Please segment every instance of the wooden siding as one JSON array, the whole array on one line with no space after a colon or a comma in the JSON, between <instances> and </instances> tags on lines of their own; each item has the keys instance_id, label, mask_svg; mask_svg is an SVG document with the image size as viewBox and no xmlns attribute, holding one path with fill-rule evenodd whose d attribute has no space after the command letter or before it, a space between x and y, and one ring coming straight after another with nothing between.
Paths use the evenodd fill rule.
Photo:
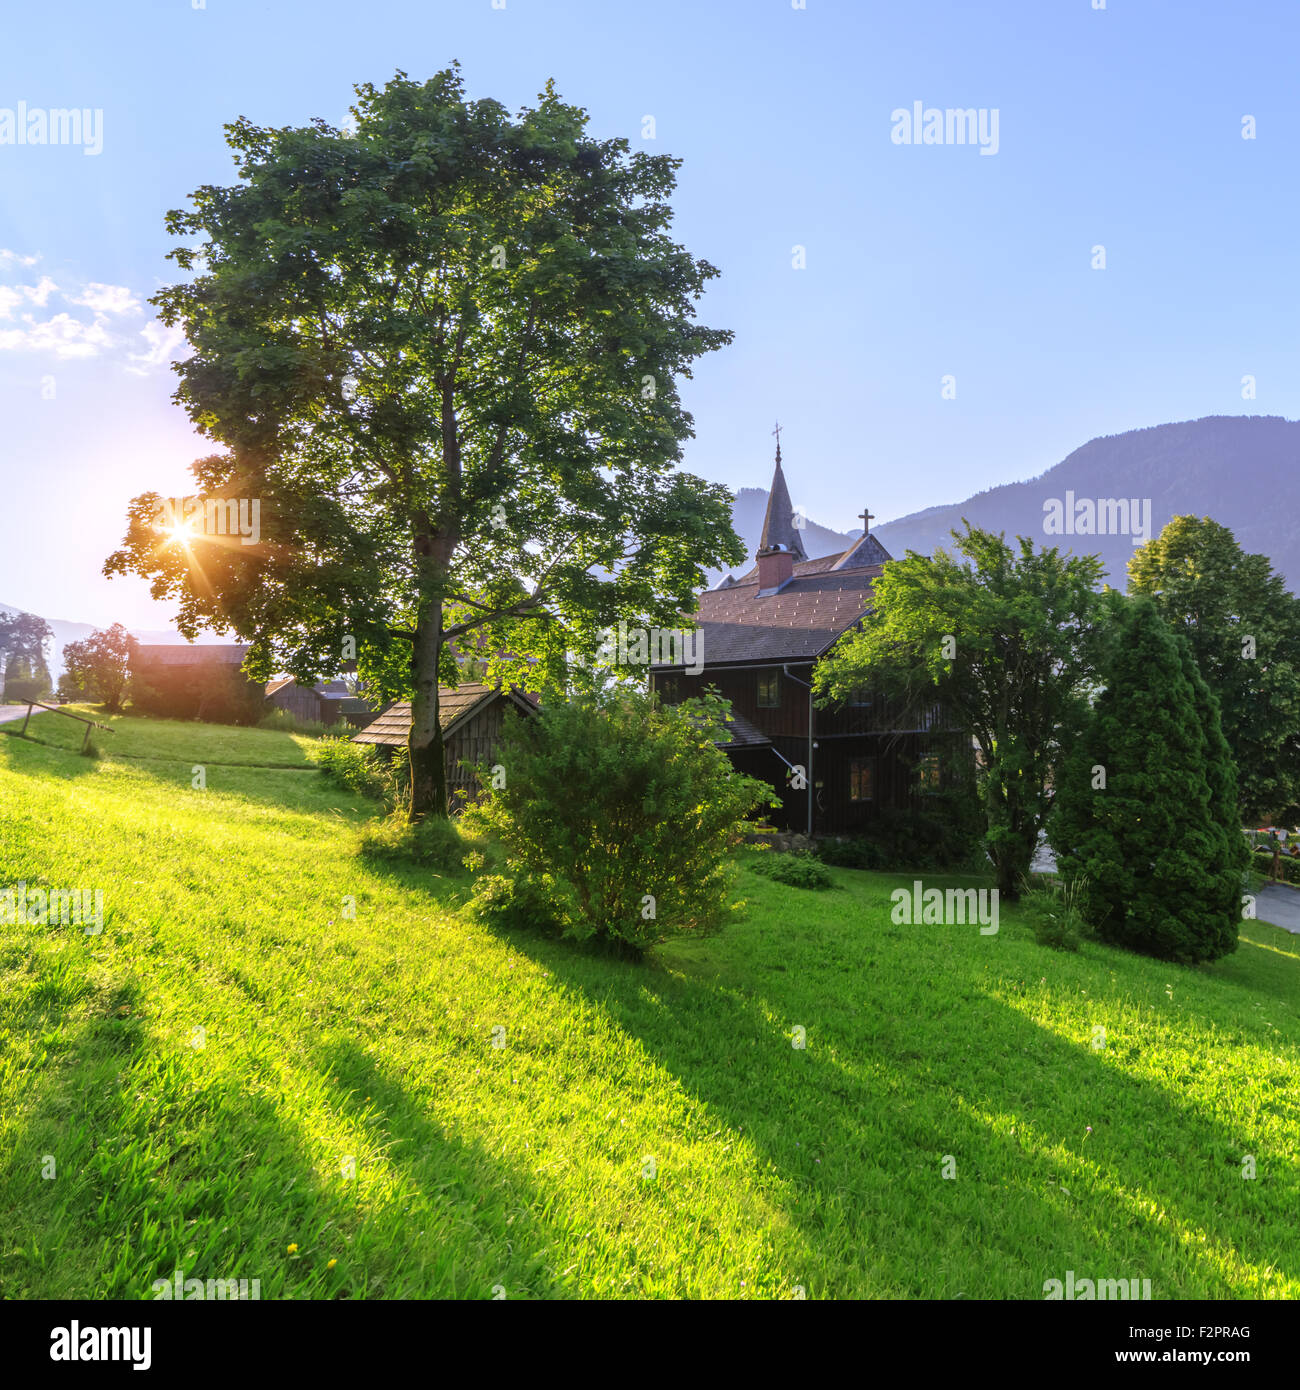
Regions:
<instances>
[{"instance_id":1,"label":"wooden siding","mask_svg":"<svg viewBox=\"0 0 1300 1390\"><path fill-rule=\"evenodd\" d=\"M962 761L971 759L969 738L946 727L938 705L906 718L899 703L869 692L863 703L814 708L813 795L813 833L851 833L862 829L884 809L922 808L929 793L921 786L920 765L924 757L939 755L942 783L946 787ZM782 675L778 709L758 706L759 670L782 671L782 666L709 671L707 667L697 678L677 673L651 673L651 684L667 703L676 703L714 686L734 710L772 740L772 749L738 750L730 755L738 769L769 782L784 803L769 814L773 824L802 832L807 824L808 792L792 790L787 762L801 767L808 763L808 688ZM873 761L871 801L851 800L851 760L868 757ZM789 663L791 673L804 681L810 680L811 664Z\"/></svg>"}]
</instances>

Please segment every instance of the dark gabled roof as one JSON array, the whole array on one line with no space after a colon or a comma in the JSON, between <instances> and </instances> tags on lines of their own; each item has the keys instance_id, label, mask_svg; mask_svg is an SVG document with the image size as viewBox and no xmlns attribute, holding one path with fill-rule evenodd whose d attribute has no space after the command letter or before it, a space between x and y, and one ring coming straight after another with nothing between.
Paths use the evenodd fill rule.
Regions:
<instances>
[{"instance_id":1,"label":"dark gabled roof","mask_svg":"<svg viewBox=\"0 0 1300 1390\"><path fill-rule=\"evenodd\" d=\"M138 647L135 660L140 665L207 665L240 666L249 649L247 645L227 644L166 644L162 645L142 645Z\"/></svg>"},{"instance_id":2,"label":"dark gabled roof","mask_svg":"<svg viewBox=\"0 0 1300 1390\"><path fill-rule=\"evenodd\" d=\"M793 578L777 593L759 598L756 570L725 589L708 590L701 596L696 618L701 633L697 647L706 669L711 665L762 662L806 660L820 656L870 608L874 581L882 572L881 564L834 570L838 555L795 564ZM657 664L658 671L682 668Z\"/></svg>"},{"instance_id":3,"label":"dark gabled roof","mask_svg":"<svg viewBox=\"0 0 1300 1390\"><path fill-rule=\"evenodd\" d=\"M724 722L724 728L732 735L729 742L720 742L716 745L725 749L734 749L770 746L772 741L756 727L742 716L734 714Z\"/></svg>"},{"instance_id":4,"label":"dark gabled roof","mask_svg":"<svg viewBox=\"0 0 1300 1390\"><path fill-rule=\"evenodd\" d=\"M870 566L880 566L890 561L892 557L879 540L865 531L862 536L845 551L831 567L834 571Z\"/></svg>"},{"instance_id":5,"label":"dark gabled roof","mask_svg":"<svg viewBox=\"0 0 1300 1390\"><path fill-rule=\"evenodd\" d=\"M266 684L265 694L268 698L290 685L295 684L295 678L291 676L274 678Z\"/></svg>"},{"instance_id":6,"label":"dark gabled roof","mask_svg":"<svg viewBox=\"0 0 1300 1390\"><path fill-rule=\"evenodd\" d=\"M534 713L538 706L537 698L513 687L507 692L475 682L453 687L439 686L439 723L445 737L463 721L469 718L497 697L509 699L525 711ZM412 719L411 702L401 702L393 705L352 738L352 742L398 747L407 745Z\"/></svg>"}]
</instances>

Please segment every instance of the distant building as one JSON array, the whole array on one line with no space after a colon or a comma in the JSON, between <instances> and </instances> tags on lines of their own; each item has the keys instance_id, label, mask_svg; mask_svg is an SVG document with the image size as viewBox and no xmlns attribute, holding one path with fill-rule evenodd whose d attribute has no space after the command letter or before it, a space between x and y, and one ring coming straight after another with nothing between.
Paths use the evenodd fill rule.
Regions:
<instances>
[{"instance_id":1,"label":"distant building","mask_svg":"<svg viewBox=\"0 0 1300 1390\"><path fill-rule=\"evenodd\" d=\"M871 610L874 582L893 559L869 529L871 514L864 511L864 532L842 552L808 559L783 473L778 441L775 471L754 568L737 580L730 576L699 598L694 662L652 664L649 683L665 702L676 703L713 686L732 703L731 741L720 745L738 769L770 783L784 804L771 817L777 825L814 834L862 831L882 810L918 807L971 765L970 740L955 732L936 704L906 717L897 703L866 687L838 707L817 709L809 687L816 664Z\"/></svg>"},{"instance_id":2,"label":"distant building","mask_svg":"<svg viewBox=\"0 0 1300 1390\"><path fill-rule=\"evenodd\" d=\"M368 700L354 694L342 680L320 681L311 686L300 685L293 677L280 677L266 684L265 696L268 709L281 709L305 722L314 722L331 726L341 723L354 728L364 728L374 717L374 708Z\"/></svg>"},{"instance_id":3,"label":"distant building","mask_svg":"<svg viewBox=\"0 0 1300 1390\"><path fill-rule=\"evenodd\" d=\"M240 669L249 647L236 644L139 645L132 668L131 703L134 711L159 717L239 724L255 724L264 714L264 685L248 678Z\"/></svg>"},{"instance_id":4,"label":"distant building","mask_svg":"<svg viewBox=\"0 0 1300 1390\"><path fill-rule=\"evenodd\" d=\"M512 687L507 691L470 681L455 687L439 686L439 721L444 740L448 801L454 812L476 797L479 787L471 767L481 762L490 762L494 756L506 718L533 715L540 705L536 697ZM407 748L412 721L411 702L401 702L376 717L351 741L391 752Z\"/></svg>"}]
</instances>

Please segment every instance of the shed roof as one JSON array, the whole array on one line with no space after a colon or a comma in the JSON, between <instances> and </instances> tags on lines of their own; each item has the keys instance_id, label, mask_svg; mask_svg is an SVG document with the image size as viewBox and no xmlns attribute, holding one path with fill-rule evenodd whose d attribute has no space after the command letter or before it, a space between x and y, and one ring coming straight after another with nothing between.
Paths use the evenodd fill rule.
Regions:
<instances>
[{"instance_id":1,"label":"shed roof","mask_svg":"<svg viewBox=\"0 0 1300 1390\"><path fill-rule=\"evenodd\" d=\"M439 686L439 724L445 736L463 721L471 717L495 698L507 698L529 713L534 712L538 706L537 698L513 687L508 692L473 681L456 687ZM353 737L353 742L394 747L405 746L408 740L411 726L411 701L394 704Z\"/></svg>"}]
</instances>

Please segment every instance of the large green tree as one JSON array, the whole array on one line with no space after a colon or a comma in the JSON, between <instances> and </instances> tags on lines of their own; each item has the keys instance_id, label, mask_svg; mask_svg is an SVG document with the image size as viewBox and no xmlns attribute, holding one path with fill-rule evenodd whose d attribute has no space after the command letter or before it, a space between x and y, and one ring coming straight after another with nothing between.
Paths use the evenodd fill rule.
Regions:
<instances>
[{"instance_id":1,"label":"large green tree","mask_svg":"<svg viewBox=\"0 0 1300 1390\"><path fill-rule=\"evenodd\" d=\"M1236 948L1245 852L1236 814L1235 770L1219 722L1217 702L1198 672L1186 641L1172 633L1149 598L1122 601L1114 594L1112 626L1102 673L1104 685L1063 771L1049 834L1065 881L1079 883L1086 915L1103 939L1159 957L1189 963L1214 959Z\"/></svg>"},{"instance_id":2,"label":"large green tree","mask_svg":"<svg viewBox=\"0 0 1300 1390\"><path fill-rule=\"evenodd\" d=\"M139 644L121 624L114 624L108 630L95 630L89 638L65 645L63 655L69 688L85 692L104 703L109 711L121 711L123 698Z\"/></svg>"},{"instance_id":3,"label":"large green tree","mask_svg":"<svg viewBox=\"0 0 1300 1390\"><path fill-rule=\"evenodd\" d=\"M248 671L316 677L355 655L372 690L414 699L410 747L413 816L446 812L444 757L438 714L438 679L455 680L457 652L487 659L487 679L562 680L568 653L590 651L615 619L672 627L691 609L706 567L741 561L726 490L675 470L692 425L676 390L695 358L731 339L695 322L695 303L715 271L669 237L676 159L630 151L626 141L592 139L582 109L563 103L551 87L514 118L495 100L468 101L455 68L420 84L400 74L384 87L358 86L354 127L259 128L242 119L227 127L241 183L197 190L190 210L170 213L169 228L187 243L170 254L193 277L156 297L163 322L183 327L194 353L179 365L179 399L199 429L225 448L193 466L201 495L259 503L261 536L165 534L152 492L132 502L127 540L105 569L150 575L155 595L179 598L181 630L221 627L252 643Z\"/></svg>"},{"instance_id":4,"label":"large green tree","mask_svg":"<svg viewBox=\"0 0 1300 1390\"><path fill-rule=\"evenodd\" d=\"M847 634L817 668L815 686L823 698L845 700L855 687L870 683L900 696L914 709L939 703L949 720L977 740L981 754L978 771L987 826L985 841L1002 895L1014 899L1028 870L1053 797L1053 777L1065 745L1082 723L1093 673L1094 621L1101 568L1097 557L1064 557L1055 549L1035 550L1031 541L1020 537L1016 551L1002 537L967 525L964 533L953 532L956 554L941 549L931 558L912 552L886 566L874 589L873 608L857 631Z\"/></svg>"},{"instance_id":5,"label":"large green tree","mask_svg":"<svg viewBox=\"0 0 1300 1390\"><path fill-rule=\"evenodd\" d=\"M1172 627L1188 639L1198 668L1218 701L1224 732L1236 763L1239 810L1243 820L1278 820L1290 825L1300 820L1300 601L1288 591L1265 555L1244 553L1229 529L1208 518L1177 516L1154 538L1135 552L1129 566L1129 592L1149 596Z\"/></svg>"}]
</instances>

